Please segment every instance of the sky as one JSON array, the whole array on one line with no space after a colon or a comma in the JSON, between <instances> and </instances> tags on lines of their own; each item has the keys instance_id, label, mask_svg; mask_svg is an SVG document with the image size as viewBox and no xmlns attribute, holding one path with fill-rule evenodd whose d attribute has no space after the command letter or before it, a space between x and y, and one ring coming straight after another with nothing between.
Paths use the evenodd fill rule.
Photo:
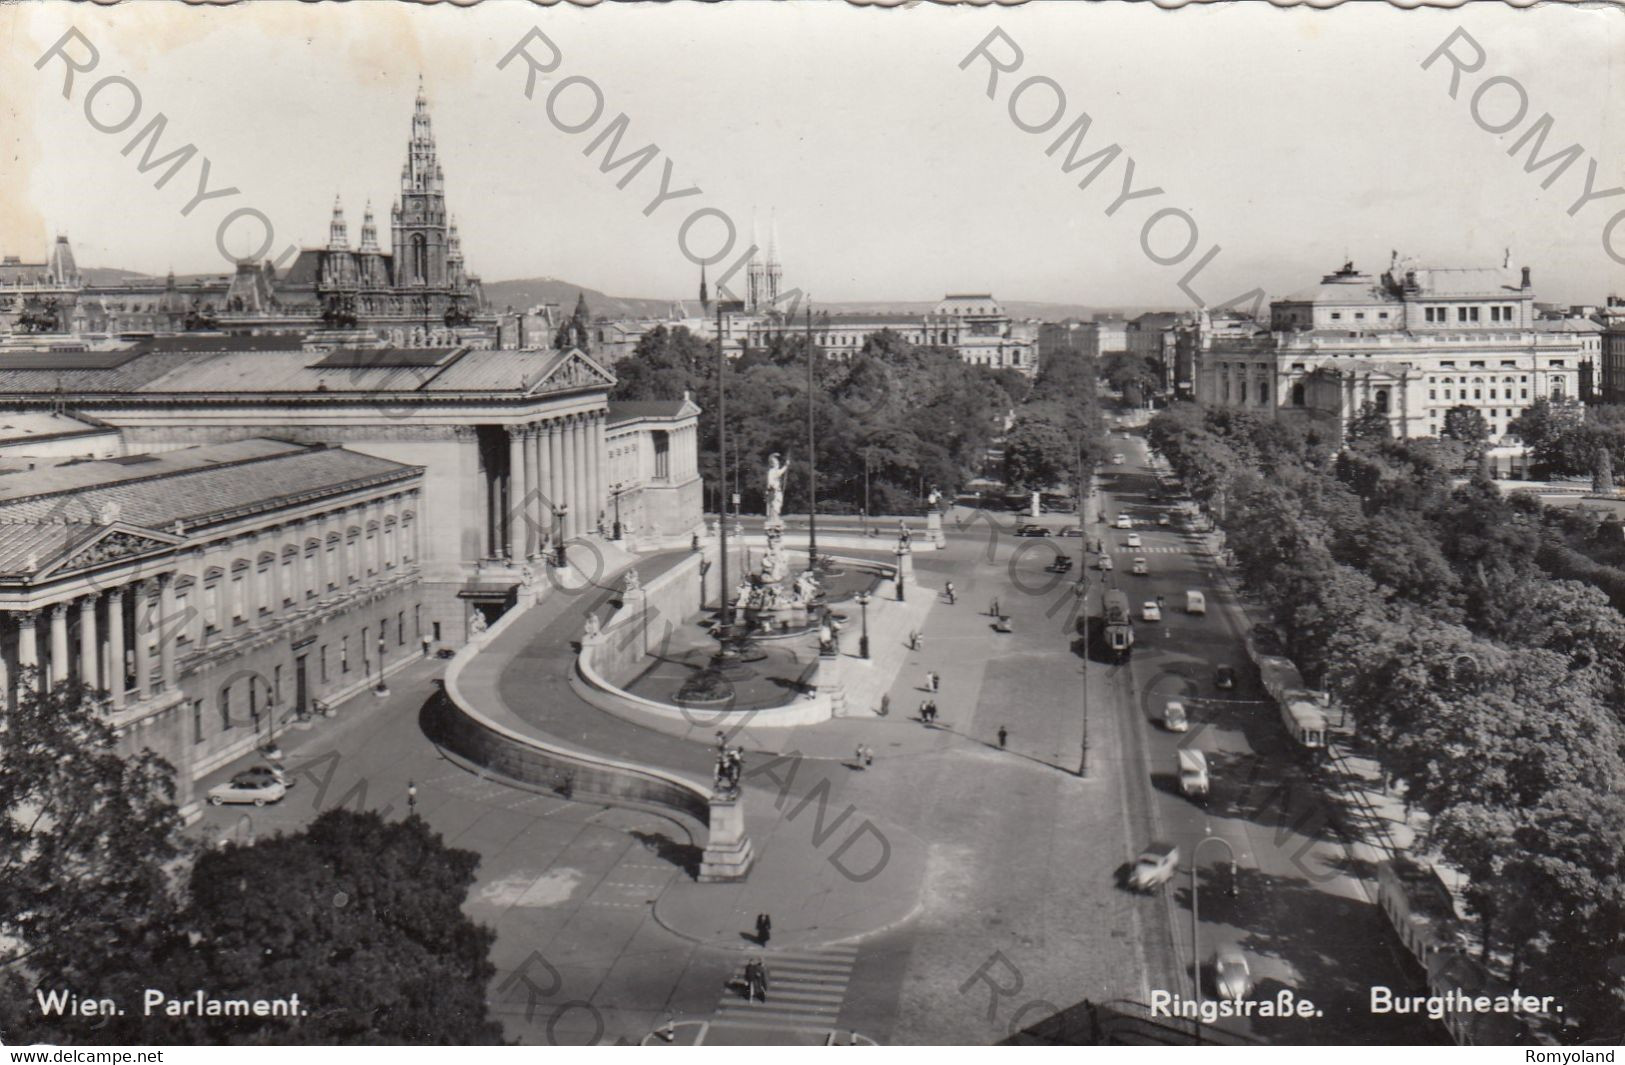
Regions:
<instances>
[{"instance_id":1,"label":"sky","mask_svg":"<svg viewBox=\"0 0 1625 1065\"><path fill-rule=\"evenodd\" d=\"M1359 4L1328 10L1225 3L1169 12L1143 3L870 9L834 3L528 5L305 4L274 1L230 6L11 4L0 9L7 63L0 70L0 252L38 261L57 232L69 234L81 265L217 273L264 240L256 211L276 230L267 257L325 242L334 196L343 198L354 243L368 198L387 232L421 75L468 267L488 281L551 275L625 297L692 298L702 258L719 253L733 226L732 252L709 272L713 282L745 248L754 214L763 238L775 222L786 283L822 300L932 300L952 291L1103 306L1214 306L1258 288L1275 297L1311 284L1346 261L1380 273L1394 252L1436 266L1530 265L1539 299L1579 304L1624 290L1625 215L1605 245L1605 226L1625 205L1625 191L1572 208L1595 165L1594 191L1625 185L1625 18L1617 9L1475 3L1450 11ZM1524 170L1533 140L1509 152L1543 115L1551 115L1544 156L1573 144L1583 149L1563 173ZM141 172L140 131L160 112L168 120L152 161L186 143L198 150L159 188L167 163ZM617 156L657 145L643 168L600 169L617 116L626 116ZM1072 125L1089 116L1078 159L1115 144L1119 150L1063 173ZM1466 71L1452 100L1450 58L1422 63L1450 37ZM84 67L63 97L66 62L51 49L71 28L79 35L61 48ZM208 159L207 191L238 190L186 208ZM1009 68L989 90L990 55ZM1179 281L1217 246L1186 288Z\"/></svg>"}]
</instances>

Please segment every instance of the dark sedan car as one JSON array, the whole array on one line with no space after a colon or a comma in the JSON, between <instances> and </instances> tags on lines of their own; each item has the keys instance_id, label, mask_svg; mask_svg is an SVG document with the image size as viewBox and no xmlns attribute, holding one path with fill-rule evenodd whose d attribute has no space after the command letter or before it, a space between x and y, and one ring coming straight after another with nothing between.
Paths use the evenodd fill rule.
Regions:
<instances>
[{"instance_id":1,"label":"dark sedan car","mask_svg":"<svg viewBox=\"0 0 1625 1065\"><path fill-rule=\"evenodd\" d=\"M1016 531L1016 536L1031 537L1047 537L1051 536L1050 530L1043 526L1033 523L1028 523L1018 527Z\"/></svg>"},{"instance_id":2,"label":"dark sedan car","mask_svg":"<svg viewBox=\"0 0 1625 1065\"><path fill-rule=\"evenodd\" d=\"M1216 687L1220 690L1229 691L1234 689L1236 681L1235 671L1231 666L1225 665L1217 666L1215 681Z\"/></svg>"}]
</instances>

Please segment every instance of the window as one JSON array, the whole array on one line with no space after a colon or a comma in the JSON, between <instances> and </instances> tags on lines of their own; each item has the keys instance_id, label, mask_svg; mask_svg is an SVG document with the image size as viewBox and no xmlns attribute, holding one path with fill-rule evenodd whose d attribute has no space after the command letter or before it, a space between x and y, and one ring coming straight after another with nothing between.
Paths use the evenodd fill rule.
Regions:
<instances>
[{"instance_id":1,"label":"window","mask_svg":"<svg viewBox=\"0 0 1625 1065\"><path fill-rule=\"evenodd\" d=\"M1561 359L1551 359L1548 363L1548 367L1561 368L1566 366L1565 360Z\"/></svg>"},{"instance_id":2,"label":"window","mask_svg":"<svg viewBox=\"0 0 1625 1065\"><path fill-rule=\"evenodd\" d=\"M203 597L204 630L206 634L218 632L219 624L219 597L222 574L219 569L212 569L205 574Z\"/></svg>"},{"instance_id":3,"label":"window","mask_svg":"<svg viewBox=\"0 0 1625 1065\"><path fill-rule=\"evenodd\" d=\"M1389 317L1389 312L1383 311L1379 313L1379 320L1387 320Z\"/></svg>"},{"instance_id":4,"label":"window","mask_svg":"<svg viewBox=\"0 0 1625 1065\"><path fill-rule=\"evenodd\" d=\"M1499 322L1501 319L1501 307L1497 305L1490 308L1491 312L1491 322Z\"/></svg>"},{"instance_id":5,"label":"window","mask_svg":"<svg viewBox=\"0 0 1625 1065\"><path fill-rule=\"evenodd\" d=\"M1376 390L1374 397L1374 401L1375 409L1380 413L1388 414L1390 407L1390 395L1388 389L1384 388Z\"/></svg>"},{"instance_id":6,"label":"window","mask_svg":"<svg viewBox=\"0 0 1625 1065\"><path fill-rule=\"evenodd\" d=\"M1364 320L1365 316L1364 312L1355 312L1354 316L1356 320Z\"/></svg>"},{"instance_id":7,"label":"window","mask_svg":"<svg viewBox=\"0 0 1625 1065\"><path fill-rule=\"evenodd\" d=\"M283 593L281 601L283 607L289 607L294 604L296 596L301 594L300 590L295 588L295 563L298 552L297 548L291 546L283 550L281 566L281 586Z\"/></svg>"},{"instance_id":8,"label":"window","mask_svg":"<svg viewBox=\"0 0 1625 1065\"><path fill-rule=\"evenodd\" d=\"M1477 323L1480 319L1480 308L1476 306L1467 308L1470 322Z\"/></svg>"},{"instance_id":9,"label":"window","mask_svg":"<svg viewBox=\"0 0 1625 1065\"><path fill-rule=\"evenodd\" d=\"M1340 320L1342 316L1341 312L1330 312L1330 320Z\"/></svg>"},{"instance_id":10,"label":"window","mask_svg":"<svg viewBox=\"0 0 1625 1065\"><path fill-rule=\"evenodd\" d=\"M1520 390L1520 398L1527 400L1528 398L1528 388L1524 388Z\"/></svg>"},{"instance_id":11,"label":"window","mask_svg":"<svg viewBox=\"0 0 1625 1065\"><path fill-rule=\"evenodd\" d=\"M397 613L397 642L398 646L404 646L405 642L404 635L404 610Z\"/></svg>"},{"instance_id":12,"label":"window","mask_svg":"<svg viewBox=\"0 0 1625 1065\"><path fill-rule=\"evenodd\" d=\"M1457 307L1457 321L1463 323L1467 321L1467 307Z\"/></svg>"},{"instance_id":13,"label":"window","mask_svg":"<svg viewBox=\"0 0 1625 1065\"><path fill-rule=\"evenodd\" d=\"M1502 368L1516 368L1516 360L1502 360L1500 364Z\"/></svg>"},{"instance_id":14,"label":"window","mask_svg":"<svg viewBox=\"0 0 1625 1065\"><path fill-rule=\"evenodd\" d=\"M1452 360L1442 360L1439 365L1441 369L1455 369L1456 363Z\"/></svg>"},{"instance_id":15,"label":"window","mask_svg":"<svg viewBox=\"0 0 1625 1065\"><path fill-rule=\"evenodd\" d=\"M240 623L245 619L246 613L245 579L248 571L248 566L246 562L240 561L233 566L230 588L231 606L231 615L234 621Z\"/></svg>"},{"instance_id":16,"label":"window","mask_svg":"<svg viewBox=\"0 0 1625 1065\"><path fill-rule=\"evenodd\" d=\"M1446 400L1454 399L1454 394L1453 389L1447 387L1444 391L1444 396Z\"/></svg>"},{"instance_id":17,"label":"window","mask_svg":"<svg viewBox=\"0 0 1625 1065\"><path fill-rule=\"evenodd\" d=\"M321 644L319 650L319 673L321 682L325 684L329 682L328 648L327 644Z\"/></svg>"},{"instance_id":18,"label":"window","mask_svg":"<svg viewBox=\"0 0 1625 1065\"><path fill-rule=\"evenodd\" d=\"M1429 389L1428 395L1430 400L1437 400L1437 389Z\"/></svg>"},{"instance_id":19,"label":"window","mask_svg":"<svg viewBox=\"0 0 1625 1065\"><path fill-rule=\"evenodd\" d=\"M346 635L341 637L340 664L342 674L348 674L349 670L349 660L348 649L349 645L348 636Z\"/></svg>"},{"instance_id":20,"label":"window","mask_svg":"<svg viewBox=\"0 0 1625 1065\"><path fill-rule=\"evenodd\" d=\"M190 703L194 736L194 743L202 743L204 739L203 720L203 703L201 699L192 699Z\"/></svg>"},{"instance_id":21,"label":"window","mask_svg":"<svg viewBox=\"0 0 1625 1065\"><path fill-rule=\"evenodd\" d=\"M1305 405L1305 386L1301 383L1295 383L1291 386L1290 397L1291 405L1300 407Z\"/></svg>"},{"instance_id":22,"label":"window","mask_svg":"<svg viewBox=\"0 0 1625 1065\"><path fill-rule=\"evenodd\" d=\"M283 667L280 663L274 666L273 677L273 701L280 704L282 700L282 685Z\"/></svg>"},{"instance_id":23,"label":"window","mask_svg":"<svg viewBox=\"0 0 1625 1065\"><path fill-rule=\"evenodd\" d=\"M221 688L219 695L219 708L221 720L222 730L229 730L234 726L231 717L231 689L229 684Z\"/></svg>"},{"instance_id":24,"label":"window","mask_svg":"<svg viewBox=\"0 0 1625 1065\"><path fill-rule=\"evenodd\" d=\"M1482 399L1482 389L1474 388L1473 393L1473 397L1476 401Z\"/></svg>"},{"instance_id":25,"label":"window","mask_svg":"<svg viewBox=\"0 0 1625 1065\"><path fill-rule=\"evenodd\" d=\"M1484 360L1474 360L1469 363L1470 368L1484 368L1486 364Z\"/></svg>"}]
</instances>

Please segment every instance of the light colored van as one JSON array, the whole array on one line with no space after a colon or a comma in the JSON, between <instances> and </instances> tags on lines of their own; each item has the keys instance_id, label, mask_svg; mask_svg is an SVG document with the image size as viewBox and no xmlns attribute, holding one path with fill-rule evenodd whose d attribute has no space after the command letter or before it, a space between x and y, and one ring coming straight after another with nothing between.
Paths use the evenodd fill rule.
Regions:
<instances>
[{"instance_id":1,"label":"light colored van","mask_svg":"<svg viewBox=\"0 0 1625 1065\"><path fill-rule=\"evenodd\" d=\"M1188 722L1185 710L1182 703L1177 700L1169 700L1165 706L1163 714L1163 722L1166 729L1171 732L1182 733L1188 730Z\"/></svg>"},{"instance_id":2,"label":"light colored van","mask_svg":"<svg viewBox=\"0 0 1625 1065\"><path fill-rule=\"evenodd\" d=\"M1186 613L1196 615L1205 615L1206 611L1205 595L1201 591L1189 590L1186 594Z\"/></svg>"}]
</instances>

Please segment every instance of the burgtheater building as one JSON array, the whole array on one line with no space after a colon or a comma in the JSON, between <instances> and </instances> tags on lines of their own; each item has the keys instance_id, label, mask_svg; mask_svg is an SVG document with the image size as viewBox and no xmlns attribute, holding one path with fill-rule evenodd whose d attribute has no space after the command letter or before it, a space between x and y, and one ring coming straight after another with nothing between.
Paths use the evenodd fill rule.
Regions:
<instances>
[{"instance_id":1,"label":"burgtheater building","mask_svg":"<svg viewBox=\"0 0 1625 1065\"><path fill-rule=\"evenodd\" d=\"M1397 437L1438 436L1448 411L1462 405L1482 413L1494 442L1509 435L1513 421L1536 399L1579 399L1582 368L1594 356L1586 338L1557 321L1538 319L1529 268L1430 268L1401 262L1397 255L1390 269L1377 278L1346 265L1311 287L1273 303L1269 330L1222 329L1204 317L1197 326L1195 396L1203 404L1251 411L1267 417L1314 422L1338 433L1366 408L1386 416Z\"/></svg>"}]
</instances>

